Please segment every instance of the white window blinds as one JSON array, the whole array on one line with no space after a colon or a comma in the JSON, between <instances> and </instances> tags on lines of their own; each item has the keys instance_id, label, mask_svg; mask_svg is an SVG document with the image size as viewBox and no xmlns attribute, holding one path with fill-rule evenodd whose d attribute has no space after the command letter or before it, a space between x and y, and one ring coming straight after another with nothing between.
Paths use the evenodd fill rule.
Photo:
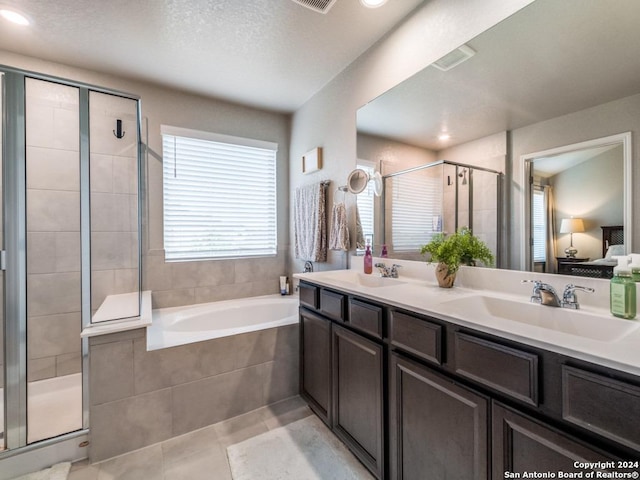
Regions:
<instances>
[{"instance_id":1,"label":"white window blinds","mask_svg":"<svg viewBox=\"0 0 640 480\"><path fill-rule=\"evenodd\" d=\"M164 222L164 242L166 260L178 260L276 255L277 249L276 200L276 160L277 144L249 139L225 136L173 127L162 126L163 150Z\"/></svg>"},{"instance_id":2,"label":"white window blinds","mask_svg":"<svg viewBox=\"0 0 640 480\"><path fill-rule=\"evenodd\" d=\"M534 262L546 262L546 238L547 220L544 190L535 189L533 193L532 211L533 255Z\"/></svg>"},{"instance_id":3,"label":"white window blinds","mask_svg":"<svg viewBox=\"0 0 640 480\"><path fill-rule=\"evenodd\" d=\"M434 233L439 231L442 213L442 185L440 177L432 177L425 173L419 174L415 173L411 175L392 177L391 187L392 191L387 193L393 195L393 201L391 209L391 232L394 251L417 251L423 245L429 242Z\"/></svg>"}]
</instances>

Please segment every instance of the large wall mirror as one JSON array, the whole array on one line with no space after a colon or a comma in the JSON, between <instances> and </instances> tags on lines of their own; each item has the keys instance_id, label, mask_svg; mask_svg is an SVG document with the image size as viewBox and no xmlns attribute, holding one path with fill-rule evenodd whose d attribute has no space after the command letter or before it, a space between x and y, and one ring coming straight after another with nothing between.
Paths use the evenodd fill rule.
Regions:
<instances>
[{"instance_id":1,"label":"large wall mirror","mask_svg":"<svg viewBox=\"0 0 640 480\"><path fill-rule=\"evenodd\" d=\"M578 252L572 259L593 261L605 257L608 244L619 243L627 253L633 248L632 176L640 133L640 57L633 47L640 44L637 20L640 16L640 1L622 0L612 3L599 0L537 0L427 68L362 107L357 114L358 141L357 146L358 164L375 168L388 178L415 167L444 160L505 173L503 195L495 224L499 264L507 268L542 269L541 260L533 258L533 236L539 227L531 215L539 212L540 194L546 186L553 186L557 205L553 213L556 236L545 261L544 272L558 271L557 257L565 257L571 242ZM388 242L394 228L383 224L394 201L358 196L358 210L374 205L370 231L376 245ZM463 177L442 172L437 182L442 204L446 202L445 188L456 180L462 186ZM618 227L613 237L604 238L604 227ZM430 215L431 227L449 229L437 223L437 215ZM562 273L571 273L569 261L564 262ZM572 220L582 220L582 227L569 226ZM615 143L601 140L616 137ZM485 215L485 223L494 221ZM485 205L493 202L485 198Z\"/></svg>"}]
</instances>

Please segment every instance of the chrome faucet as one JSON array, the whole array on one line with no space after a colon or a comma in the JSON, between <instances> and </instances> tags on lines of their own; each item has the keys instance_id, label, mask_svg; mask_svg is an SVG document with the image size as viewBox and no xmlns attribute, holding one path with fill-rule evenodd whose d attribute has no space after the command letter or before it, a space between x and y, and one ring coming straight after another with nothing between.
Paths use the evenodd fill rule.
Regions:
<instances>
[{"instance_id":1,"label":"chrome faucet","mask_svg":"<svg viewBox=\"0 0 640 480\"><path fill-rule=\"evenodd\" d=\"M554 287L548 284L538 280L522 280L521 283L534 283L533 290L530 300L533 303L537 303L543 305L555 307L561 307L561 302Z\"/></svg>"},{"instance_id":2,"label":"chrome faucet","mask_svg":"<svg viewBox=\"0 0 640 480\"><path fill-rule=\"evenodd\" d=\"M579 305L575 291L577 290L586 292L591 293L595 292L594 288L578 286L571 284L567 284L564 289L562 301L562 307L564 308L579 309Z\"/></svg>"},{"instance_id":3,"label":"chrome faucet","mask_svg":"<svg viewBox=\"0 0 640 480\"><path fill-rule=\"evenodd\" d=\"M374 267L378 268L381 277L398 278L398 268L401 268L401 265L394 264L389 268L383 263L376 263Z\"/></svg>"},{"instance_id":4,"label":"chrome faucet","mask_svg":"<svg viewBox=\"0 0 640 480\"><path fill-rule=\"evenodd\" d=\"M313 272L313 263L310 261L306 261L304 266L304 270L303 273L309 273Z\"/></svg>"}]
</instances>

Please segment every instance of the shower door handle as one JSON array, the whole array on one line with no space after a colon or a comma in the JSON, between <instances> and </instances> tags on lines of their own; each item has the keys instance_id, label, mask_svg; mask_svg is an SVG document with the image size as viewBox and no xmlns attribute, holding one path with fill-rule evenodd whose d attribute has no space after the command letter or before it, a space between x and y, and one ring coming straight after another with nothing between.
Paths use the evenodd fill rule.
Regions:
<instances>
[{"instance_id":1,"label":"shower door handle","mask_svg":"<svg viewBox=\"0 0 640 480\"><path fill-rule=\"evenodd\" d=\"M0 271L6 271L6 252L5 250L1 250L0 253Z\"/></svg>"}]
</instances>

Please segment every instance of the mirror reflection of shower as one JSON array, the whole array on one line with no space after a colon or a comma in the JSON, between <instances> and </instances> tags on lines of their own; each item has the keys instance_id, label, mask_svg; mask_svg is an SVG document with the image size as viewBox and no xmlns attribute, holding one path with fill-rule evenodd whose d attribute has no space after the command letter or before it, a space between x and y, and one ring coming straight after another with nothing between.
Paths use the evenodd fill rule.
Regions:
<instances>
[{"instance_id":1,"label":"mirror reflection of shower","mask_svg":"<svg viewBox=\"0 0 640 480\"><path fill-rule=\"evenodd\" d=\"M390 255L399 258L420 260L419 247L430 241L434 234L441 233L450 234L464 227L470 227L473 233L486 243L498 259L501 219L502 173L491 169L444 160L384 175L384 186L382 216L381 222L384 236L381 242L386 244Z\"/></svg>"},{"instance_id":2,"label":"mirror reflection of shower","mask_svg":"<svg viewBox=\"0 0 640 480\"><path fill-rule=\"evenodd\" d=\"M461 185L467 185L467 169L465 168L457 175L462 179L461 181Z\"/></svg>"}]
</instances>

